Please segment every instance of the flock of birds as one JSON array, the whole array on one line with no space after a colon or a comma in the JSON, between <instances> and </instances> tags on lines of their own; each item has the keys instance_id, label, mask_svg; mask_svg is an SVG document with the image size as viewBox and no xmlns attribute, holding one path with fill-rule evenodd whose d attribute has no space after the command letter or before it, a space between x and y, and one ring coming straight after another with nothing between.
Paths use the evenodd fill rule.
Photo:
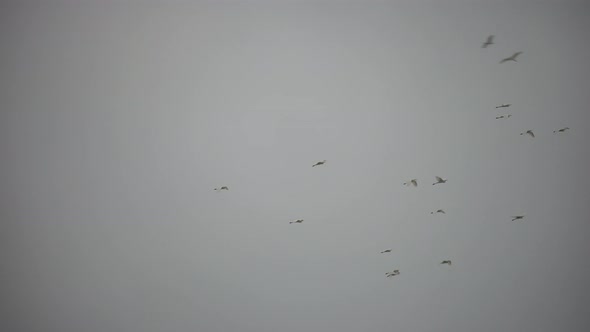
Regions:
<instances>
[{"instance_id":1,"label":"flock of birds","mask_svg":"<svg viewBox=\"0 0 590 332\"><path fill-rule=\"evenodd\" d=\"M509 57L503 59L498 63L501 64L512 61L517 63L517 59L523 52L518 51ZM482 48L486 48L494 44L495 35L490 35L482 45ZM402 184L405 186L412 187L418 187L418 179L412 179ZM431 185L443 184L449 180L439 176L435 176L435 182ZM399 275L401 270L395 269L384 274L389 278ZM535 139L535 134L531 129L519 134L522 135L527 135ZM511 217L513 221L522 220L526 216L522 215L516 215ZM446 259L440 262L441 265L446 265L451 266L453 262L449 259ZM506 114L504 115L496 116L496 120L503 119L507 119L511 117L511 114ZM563 133L571 128L565 127L552 132L555 134L558 133ZM447 214L443 209L438 209L438 210L430 212L430 214ZM290 224L302 224L305 219L299 219L288 222ZM226 186L222 186L218 188L214 188L215 191L227 191L230 189ZM320 166L326 164L327 160L323 160L315 163L312 167ZM502 104L495 107L497 109L511 107L511 104ZM380 252L382 254L391 253L393 249L387 249Z\"/></svg>"}]
</instances>

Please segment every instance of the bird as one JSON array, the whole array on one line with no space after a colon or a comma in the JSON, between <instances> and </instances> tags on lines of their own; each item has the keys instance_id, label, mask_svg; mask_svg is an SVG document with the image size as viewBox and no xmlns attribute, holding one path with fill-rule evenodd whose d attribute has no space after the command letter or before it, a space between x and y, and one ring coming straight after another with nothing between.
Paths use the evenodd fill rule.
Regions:
<instances>
[{"instance_id":1,"label":"bird","mask_svg":"<svg viewBox=\"0 0 590 332\"><path fill-rule=\"evenodd\" d=\"M214 190L219 191L224 190L228 190L230 189L226 186L223 186L219 188L214 188Z\"/></svg>"},{"instance_id":2,"label":"bird","mask_svg":"<svg viewBox=\"0 0 590 332\"><path fill-rule=\"evenodd\" d=\"M326 162L326 160L322 160L324 161L320 161L313 165L311 166L313 167L325 164Z\"/></svg>"},{"instance_id":3,"label":"bird","mask_svg":"<svg viewBox=\"0 0 590 332\"><path fill-rule=\"evenodd\" d=\"M535 136L532 130L528 130L525 132L519 134L522 135L529 135L534 138Z\"/></svg>"},{"instance_id":4,"label":"bird","mask_svg":"<svg viewBox=\"0 0 590 332\"><path fill-rule=\"evenodd\" d=\"M437 181L438 182L433 183L433 185L442 183L446 183L447 181L447 179L444 179L438 176L435 176L435 177Z\"/></svg>"},{"instance_id":5,"label":"bird","mask_svg":"<svg viewBox=\"0 0 590 332\"><path fill-rule=\"evenodd\" d=\"M431 212L431 214L439 213L446 214L446 212L444 210L440 209L436 210L438 211Z\"/></svg>"},{"instance_id":6,"label":"bird","mask_svg":"<svg viewBox=\"0 0 590 332\"><path fill-rule=\"evenodd\" d=\"M566 127L562 128L558 130L553 131L553 133L561 132L565 132L565 131L570 129L569 127Z\"/></svg>"},{"instance_id":7,"label":"bird","mask_svg":"<svg viewBox=\"0 0 590 332\"><path fill-rule=\"evenodd\" d=\"M451 260L444 260L439 264L446 264L450 266L452 265L452 264Z\"/></svg>"},{"instance_id":8,"label":"bird","mask_svg":"<svg viewBox=\"0 0 590 332\"><path fill-rule=\"evenodd\" d=\"M417 187L418 185L417 179L413 179L405 183L404 184L404 185L409 186Z\"/></svg>"},{"instance_id":9,"label":"bird","mask_svg":"<svg viewBox=\"0 0 590 332\"><path fill-rule=\"evenodd\" d=\"M384 253L388 253L392 251L392 249L387 249L380 252L382 255Z\"/></svg>"},{"instance_id":10,"label":"bird","mask_svg":"<svg viewBox=\"0 0 590 332\"><path fill-rule=\"evenodd\" d=\"M395 276L400 274L400 271L398 270L394 270L390 272L386 272L386 276L389 277L387 278Z\"/></svg>"},{"instance_id":11,"label":"bird","mask_svg":"<svg viewBox=\"0 0 590 332\"><path fill-rule=\"evenodd\" d=\"M289 224L297 223L301 224L304 220L302 219L298 219L294 221L290 221Z\"/></svg>"},{"instance_id":12,"label":"bird","mask_svg":"<svg viewBox=\"0 0 590 332\"><path fill-rule=\"evenodd\" d=\"M511 106L511 104L503 104L499 105L495 107L496 109L499 108L506 108Z\"/></svg>"},{"instance_id":13,"label":"bird","mask_svg":"<svg viewBox=\"0 0 590 332\"><path fill-rule=\"evenodd\" d=\"M500 119L509 118L512 116L509 114L507 115L497 116L496 119Z\"/></svg>"},{"instance_id":14,"label":"bird","mask_svg":"<svg viewBox=\"0 0 590 332\"><path fill-rule=\"evenodd\" d=\"M505 62L512 61L517 62L517 60L516 60L519 55L523 53L524 52L516 52L511 56L507 58L502 59L499 63L501 64Z\"/></svg>"},{"instance_id":15,"label":"bird","mask_svg":"<svg viewBox=\"0 0 590 332\"><path fill-rule=\"evenodd\" d=\"M524 215L518 215L516 216L512 216L513 220L512 218L512 221L518 220L522 220L524 217Z\"/></svg>"},{"instance_id":16,"label":"bird","mask_svg":"<svg viewBox=\"0 0 590 332\"><path fill-rule=\"evenodd\" d=\"M494 43L493 41L495 36L494 35L490 35L490 37L489 35L484 43L483 42L482 48L487 48L487 46L495 44Z\"/></svg>"}]
</instances>

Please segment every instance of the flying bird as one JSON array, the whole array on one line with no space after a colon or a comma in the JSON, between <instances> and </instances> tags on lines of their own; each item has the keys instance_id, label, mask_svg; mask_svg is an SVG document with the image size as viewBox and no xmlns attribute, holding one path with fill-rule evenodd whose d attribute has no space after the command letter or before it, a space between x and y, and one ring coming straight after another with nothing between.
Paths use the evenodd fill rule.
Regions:
<instances>
[{"instance_id":1,"label":"flying bird","mask_svg":"<svg viewBox=\"0 0 590 332\"><path fill-rule=\"evenodd\" d=\"M496 109L501 108L506 108L511 106L511 104L503 104L499 105L495 107Z\"/></svg>"},{"instance_id":2,"label":"flying bird","mask_svg":"<svg viewBox=\"0 0 590 332\"><path fill-rule=\"evenodd\" d=\"M501 64L505 62L512 61L517 62L517 60L516 60L519 55L523 53L521 52L516 52L511 56L507 58L502 59L499 63Z\"/></svg>"},{"instance_id":3,"label":"flying bird","mask_svg":"<svg viewBox=\"0 0 590 332\"><path fill-rule=\"evenodd\" d=\"M500 119L509 118L512 116L509 114L507 115L497 116L496 119Z\"/></svg>"},{"instance_id":4,"label":"flying bird","mask_svg":"<svg viewBox=\"0 0 590 332\"><path fill-rule=\"evenodd\" d=\"M228 190L230 189L226 186L223 186L219 188L214 188L214 190L219 191L224 190Z\"/></svg>"},{"instance_id":5,"label":"flying bird","mask_svg":"<svg viewBox=\"0 0 590 332\"><path fill-rule=\"evenodd\" d=\"M326 162L326 160L322 160L324 161L320 161L313 165L311 166L313 167L325 164Z\"/></svg>"},{"instance_id":6,"label":"flying bird","mask_svg":"<svg viewBox=\"0 0 590 332\"><path fill-rule=\"evenodd\" d=\"M565 131L570 129L569 127L566 127L562 128L558 130L553 131L553 133L561 132L565 132Z\"/></svg>"},{"instance_id":7,"label":"flying bird","mask_svg":"<svg viewBox=\"0 0 590 332\"><path fill-rule=\"evenodd\" d=\"M512 218L512 221L519 220L523 219L524 217L524 215L518 215L516 216L512 216L513 220Z\"/></svg>"},{"instance_id":8,"label":"flying bird","mask_svg":"<svg viewBox=\"0 0 590 332\"><path fill-rule=\"evenodd\" d=\"M383 251L381 251L381 254L386 253L388 253L392 251L392 249L387 249Z\"/></svg>"},{"instance_id":9,"label":"flying bird","mask_svg":"<svg viewBox=\"0 0 590 332\"><path fill-rule=\"evenodd\" d=\"M436 210L438 211L431 212L431 214L439 213L446 214L446 212L444 210L440 209Z\"/></svg>"},{"instance_id":10,"label":"flying bird","mask_svg":"<svg viewBox=\"0 0 590 332\"><path fill-rule=\"evenodd\" d=\"M437 184L446 183L447 181L447 179L444 179L438 176L435 176L435 177L437 181L438 182L433 183L433 185Z\"/></svg>"},{"instance_id":11,"label":"flying bird","mask_svg":"<svg viewBox=\"0 0 590 332\"><path fill-rule=\"evenodd\" d=\"M494 35L490 35L490 37L489 35L484 43L483 42L482 48L487 48L487 46L495 44L493 43L495 35L494 37Z\"/></svg>"},{"instance_id":12,"label":"flying bird","mask_svg":"<svg viewBox=\"0 0 590 332\"><path fill-rule=\"evenodd\" d=\"M522 135L529 135L534 138L535 136L532 130L528 130L525 132L519 134Z\"/></svg>"},{"instance_id":13,"label":"flying bird","mask_svg":"<svg viewBox=\"0 0 590 332\"><path fill-rule=\"evenodd\" d=\"M396 276L400 274L400 271L398 270L394 270L390 272L386 272L386 276L389 278L390 277Z\"/></svg>"},{"instance_id":14,"label":"flying bird","mask_svg":"<svg viewBox=\"0 0 590 332\"><path fill-rule=\"evenodd\" d=\"M418 185L417 179L413 179L405 183L404 184L404 185L409 186L417 187Z\"/></svg>"},{"instance_id":15,"label":"flying bird","mask_svg":"<svg viewBox=\"0 0 590 332\"><path fill-rule=\"evenodd\" d=\"M291 221L290 220L289 224L298 223L300 224L305 220L301 219L297 219L299 220Z\"/></svg>"},{"instance_id":16,"label":"flying bird","mask_svg":"<svg viewBox=\"0 0 590 332\"><path fill-rule=\"evenodd\" d=\"M450 266L452 265L452 264L451 260L444 260L439 264L446 264Z\"/></svg>"}]
</instances>

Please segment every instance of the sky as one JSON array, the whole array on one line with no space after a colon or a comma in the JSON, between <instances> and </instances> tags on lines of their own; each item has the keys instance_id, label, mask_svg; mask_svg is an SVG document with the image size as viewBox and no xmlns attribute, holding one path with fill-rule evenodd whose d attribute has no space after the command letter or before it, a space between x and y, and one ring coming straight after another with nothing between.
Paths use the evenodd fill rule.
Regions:
<instances>
[{"instance_id":1,"label":"sky","mask_svg":"<svg viewBox=\"0 0 590 332\"><path fill-rule=\"evenodd\" d=\"M588 36L590 29L590 4L584 1L458 1L138 1L27 0L0 3L0 85L0 329L4 331L114 332L185 331L221 332L362 331L507 331L588 331L590 327L590 241L590 145L590 76ZM499 64L500 60L520 51L518 61ZM495 45L480 47L488 35L495 35ZM436 176L447 178L449 182L432 186ZM419 187L406 187L402 183L415 178ZM385 272L400 269L399 276L385 278ZM518 134L533 129L535 138ZM511 216L522 214L525 219L512 222ZM429 214L443 208L447 214ZM453 266L439 264L449 258Z\"/></svg>"}]
</instances>

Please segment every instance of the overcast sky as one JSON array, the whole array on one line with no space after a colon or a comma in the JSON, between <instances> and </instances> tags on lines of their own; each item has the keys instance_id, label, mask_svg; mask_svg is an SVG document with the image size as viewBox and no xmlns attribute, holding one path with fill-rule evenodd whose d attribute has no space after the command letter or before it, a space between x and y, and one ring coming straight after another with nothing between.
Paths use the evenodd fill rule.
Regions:
<instances>
[{"instance_id":1,"label":"overcast sky","mask_svg":"<svg viewBox=\"0 0 590 332\"><path fill-rule=\"evenodd\" d=\"M590 331L590 175L590 65L590 5L584 1L194 1L69 1L4 1L0 6L0 280L0 330L19 332L153 332L168 331L239 332L532 331ZM519 62L497 63L520 50ZM496 35L494 46L480 48L488 35ZM403 187L402 183L417 177L418 188ZM435 175L449 179L447 183L433 186ZM402 274L388 279L384 273L398 268ZM525 214L524 220L511 222L511 215ZM568 126L571 130L556 135L552 131ZM311 168L312 163L326 159L326 165ZM533 129L535 138L518 134ZM501 103L512 103L510 108L494 109ZM429 214L443 208L447 214ZM212 190L227 185L230 191ZM301 217L303 224L288 224ZM449 258L453 266L439 264Z\"/></svg>"}]
</instances>

